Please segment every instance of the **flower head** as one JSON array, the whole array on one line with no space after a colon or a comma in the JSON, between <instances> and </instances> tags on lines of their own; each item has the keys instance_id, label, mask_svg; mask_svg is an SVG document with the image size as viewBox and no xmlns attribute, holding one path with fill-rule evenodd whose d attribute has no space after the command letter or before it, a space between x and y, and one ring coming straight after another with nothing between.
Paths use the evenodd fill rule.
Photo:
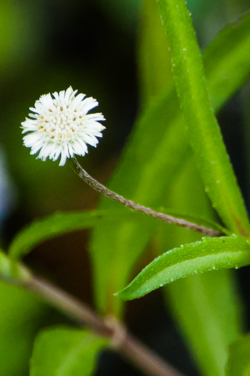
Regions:
<instances>
[{"instance_id":1,"label":"flower head","mask_svg":"<svg viewBox=\"0 0 250 376\"><path fill-rule=\"evenodd\" d=\"M79 94L70 87L66 91L62 91L51 94L42 95L35 103L34 108L30 108L31 112L28 117L22 124L23 133L28 133L23 138L24 145L31 148L31 155L39 153L37 157L44 161L48 158L54 161L61 157L59 165L61 166L65 165L67 158L72 158L75 154L83 156L88 152L87 144L95 147L98 143L97 137L102 137L101 131L106 128L98 122L106 120L101 113L89 114L87 113L99 104L93 97L85 98L85 94Z\"/></svg>"}]
</instances>

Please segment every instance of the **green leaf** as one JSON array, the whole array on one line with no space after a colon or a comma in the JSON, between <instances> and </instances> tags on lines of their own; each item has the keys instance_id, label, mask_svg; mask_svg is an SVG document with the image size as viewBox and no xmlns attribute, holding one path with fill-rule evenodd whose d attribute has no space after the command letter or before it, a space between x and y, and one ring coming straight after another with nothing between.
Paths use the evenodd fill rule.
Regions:
<instances>
[{"instance_id":1,"label":"green leaf","mask_svg":"<svg viewBox=\"0 0 250 376\"><path fill-rule=\"evenodd\" d=\"M33 340L36 332L41 325L49 310L41 304L33 297L31 293L22 290L14 286L6 285L0 281L0 302L1 306L0 315L0 352L1 356L0 371L1 376L14 376L17 374L26 376L27 372L27 365L31 352ZM0 251L0 279L7 282L12 283L13 279L18 278L18 281L22 281L29 282L30 274L23 266L8 258L4 253ZM15 362L13 362L13 354L15 354Z\"/></svg>"},{"instance_id":2,"label":"green leaf","mask_svg":"<svg viewBox=\"0 0 250 376\"><path fill-rule=\"evenodd\" d=\"M19 259L23 257L31 251L37 245L45 241L60 235L74 231L96 226L103 222L113 224L122 221L129 220L133 222L133 220L145 220L145 217L138 213L127 210L106 211L73 212L63 213L58 213L42 219L37 220L33 222L25 228L20 231L14 238L9 248L9 253L12 258Z\"/></svg>"},{"instance_id":3,"label":"green leaf","mask_svg":"<svg viewBox=\"0 0 250 376\"><path fill-rule=\"evenodd\" d=\"M169 188L190 154L186 136L183 131L184 123L179 110L178 99L174 91L170 95L168 87L165 92L161 93L142 113L136 123L128 145L123 154L118 166L109 183L110 188L125 196L145 205L157 207L164 204L165 198L169 193ZM99 226L94 229L91 245L91 254L94 270L96 303L101 312L114 312L118 313L121 309L121 301L114 299L112 294L122 288L128 281L133 267L145 248L151 236L155 231L155 222L151 222L151 226L141 226L137 224L123 224L119 223L112 226ZM249 34L250 24L248 15L239 22L226 28L231 31L226 34L223 30L204 54L205 69L214 110L218 110L240 86L250 73L250 60L242 53L238 55L237 42L233 43L231 49L231 41L235 33L239 38L239 43L242 47L242 51L248 51L250 47ZM116 208L117 204L101 197L99 208L108 209ZM219 97L216 93L219 87L223 95ZM241 70L241 60L246 62ZM237 81L232 78L237 76ZM112 237L109 236L112 230Z\"/></svg>"},{"instance_id":4,"label":"green leaf","mask_svg":"<svg viewBox=\"0 0 250 376\"><path fill-rule=\"evenodd\" d=\"M220 32L216 38L205 50L203 56L205 72L212 106L216 111L223 106L225 102L235 91L239 87L246 83L250 75L249 66L249 57L247 51L249 51L250 45L250 13L235 22L228 25Z\"/></svg>"},{"instance_id":5,"label":"green leaf","mask_svg":"<svg viewBox=\"0 0 250 376\"><path fill-rule=\"evenodd\" d=\"M224 376L228 345L237 338L243 327L241 311L242 306L234 270L227 270L226 269L193 276L189 276L167 285L163 290L168 308L172 312L172 316L180 330L179 331L187 343L197 367L203 376ZM205 213L207 218L213 218L213 214L196 167L191 158L184 166L182 172L171 188L166 204L169 205L170 201L173 207L187 211L192 209L194 213ZM161 253L178 245L200 240L201 236L194 232L184 230L175 226L169 231L164 231L163 226L160 234L161 242L157 238Z\"/></svg>"},{"instance_id":6,"label":"green leaf","mask_svg":"<svg viewBox=\"0 0 250 376\"><path fill-rule=\"evenodd\" d=\"M45 323L51 314L51 310L43 304L38 301L32 294L22 289L12 286L0 282L0 303L1 307L0 314L0 355L1 353L0 372L1 376L27 376L29 360L32 352L33 342L37 332Z\"/></svg>"},{"instance_id":7,"label":"green leaf","mask_svg":"<svg viewBox=\"0 0 250 376\"><path fill-rule=\"evenodd\" d=\"M250 376L250 334L243 336L230 345L229 350L229 356L228 361L226 367L226 376Z\"/></svg>"},{"instance_id":8,"label":"green leaf","mask_svg":"<svg viewBox=\"0 0 250 376\"><path fill-rule=\"evenodd\" d=\"M186 121L187 131L190 143L197 158L197 164L208 194L215 208L225 224L233 231L244 236L249 236L250 232L250 227L242 198L222 138L217 122L211 107L202 61L189 13L184 0L159 0L159 7L163 23L167 31L172 58L173 69L177 91Z\"/></svg>"},{"instance_id":9,"label":"green leaf","mask_svg":"<svg viewBox=\"0 0 250 376\"><path fill-rule=\"evenodd\" d=\"M41 332L36 339L33 354L31 360L31 367L30 376L85 376L92 375L95 368L97 355L108 343L107 339L101 338L86 330L77 330L66 328L58 328L54 329L51 329Z\"/></svg>"},{"instance_id":10,"label":"green leaf","mask_svg":"<svg viewBox=\"0 0 250 376\"><path fill-rule=\"evenodd\" d=\"M224 376L224 371L227 358L227 352L229 344L237 338L241 331L240 320L238 314L239 304L234 276L232 274L233 270L220 270L193 276L189 276L166 286L166 301L175 321L180 333L184 338L187 344L195 363L196 363L201 375L208 376Z\"/></svg>"},{"instance_id":11,"label":"green leaf","mask_svg":"<svg viewBox=\"0 0 250 376\"><path fill-rule=\"evenodd\" d=\"M166 87L172 90L172 79L170 54L167 48L167 37L162 27L159 17L158 7L156 1L148 0L143 0L139 27L138 42L138 73L140 85L140 93L144 103L157 96L163 89L166 93Z\"/></svg>"},{"instance_id":12,"label":"green leaf","mask_svg":"<svg viewBox=\"0 0 250 376\"><path fill-rule=\"evenodd\" d=\"M10 283L13 278L17 278L21 281L26 281L27 283L31 277L31 275L29 271L23 266L19 264L15 261L7 257L4 253L0 251L0 279L1 279Z\"/></svg>"},{"instance_id":13,"label":"green leaf","mask_svg":"<svg viewBox=\"0 0 250 376\"><path fill-rule=\"evenodd\" d=\"M250 264L250 247L246 239L239 236L233 235L229 237L213 238L205 238L201 241L181 246L163 254L157 258L144 269L139 274L126 288L117 294L122 300L130 300L141 297L154 290L178 279L191 275L202 273L208 271L221 269L236 268Z\"/></svg>"}]
</instances>

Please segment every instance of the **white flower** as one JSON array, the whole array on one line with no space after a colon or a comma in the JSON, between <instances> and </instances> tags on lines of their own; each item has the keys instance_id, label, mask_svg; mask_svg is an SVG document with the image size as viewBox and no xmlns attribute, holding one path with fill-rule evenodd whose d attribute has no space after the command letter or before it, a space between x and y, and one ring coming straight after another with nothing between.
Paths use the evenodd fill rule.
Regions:
<instances>
[{"instance_id":1,"label":"white flower","mask_svg":"<svg viewBox=\"0 0 250 376\"><path fill-rule=\"evenodd\" d=\"M52 98L51 94L42 95L35 103L35 107L29 109L32 111L22 124L23 133L30 132L23 137L24 146L31 148L31 155L39 153L37 157L44 161L48 158L54 161L61 157L59 165L61 166L65 165L67 158L72 158L75 154L83 156L88 152L87 144L95 147L98 143L97 137L102 137L101 131L106 128L98 122L106 120L101 113L91 114L87 114L90 110L98 106L98 102L91 97L85 98L84 94L77 94L77 90L74 92L71 86L66 91L54 92Z\"/></svg>"}]
</instances>

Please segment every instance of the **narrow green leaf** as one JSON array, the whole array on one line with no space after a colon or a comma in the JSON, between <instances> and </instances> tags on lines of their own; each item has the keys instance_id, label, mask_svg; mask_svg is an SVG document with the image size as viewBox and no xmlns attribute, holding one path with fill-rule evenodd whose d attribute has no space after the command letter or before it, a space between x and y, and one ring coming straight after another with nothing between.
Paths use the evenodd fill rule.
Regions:
<instances>
[{"instance_id":1,"label":"narrow green leaf","mask_svg":"<svg viewBox=\"0 0 250 376\"><path fill-rule=\"evenodd\" d=\"M203 56L205 72L212 106L216 112L234 92L245 83L246 83L250 75L249 64L249 56L248 52L250 47L250 13L235 22L228 25L220 32L216 38L205 50Z\"/></svg>"},{"instance_id":2,"label":"narrow green leaf","mask_svg":"<svg viewBox=\"0 0 250 376\"><path fill-rule=\"evenodd\" d=\"M135 200L142 204L157 207L164 205L165 197L169 194L168 190L190 153L185 134L183 133L184 123L179 111L178 99L174 91L170 95L168 87L166 92L161 93L147 108L140 116L131 135L129 144L125 150L117 168L110 181L110 188L127 197ZM118 312L121 308L121 301L113 298L113 292L123 288L129 279L131 270L148 243L150 237L154 232L155 228L152 221L151 227L147 226L143 227L131 223L126 225L119 223L112 226L99 226L94 229L91 245L91 253L95 278L95 292L97 305L102 312ZM222 31L204 54L204 63L213 109L217 112L221 107L246 79L250 71L250 60L242 53L238 54L237 42L231 44L235 32L239 38L239 43L242 47L240 51L248 51L250 47L249 35L250 31L250 17L248 14L242 21L227 27L228 33ZM102 197L98 208L108 209L117 208L116 204ZM223 95L217 96L218 86ZM112 230L113 238L109 236ZM241 66L242 61L246 62ZM232 79L237 76L237 80Z\"/></svg>"},{"instance_id":3,"label":"narrow green leaf","mask_svg":"<svg viewBox=\"0 0 250 376\"><path fill-rule=\"evenodd\" d=\"M234 279L232 273L233 269L215 271L194 276L189 276L167 285L166 297L166 301L175 321L180 333L183 337L189 348L191 355L199 370L201 375L206 376L225 376L225 366L227 359L227 352L229 344L236 339L242 329L239 325L239 318L236 313L239 309L239 303Z\"/></svg>"},{"instance_id":4,"label":"narrow green leaf","mask_svg":"<svg viewBox=\"0 0 250 376\"><path fill-rule=\"evenodd\" d=\"M189 13L186 7L185 0L159 0L159 6L163 24L167 31L169 43L172 55L172 61L173 69L177 91L186 121L188 136L192 147L197 158L197 163L208 194L215 208L225 224L233 231L241 235L246 236L250 235L250 227L242 198L225 148L219 128L211 107L202 61Z\"/></svg>"},{"instance_id":5,"label":"narrow green leaf","mask_svg":"<svg viewBox=\"0 0 250 376\"><path fill-rule=\"evenodd\" d=\"M230 345L229 350L229 356L228 361L226 367L226 376L250 376L250 334L243 336Z\"/></svg>"},{"instance_id":6,"label":"narrow green leaf","mask_svg":"<svg viewBox=\"0 0 250 376\"><path fill-rule=\"evenodd\" d=\"M238 337L243 327L241 310L243 306L241 301L234 270L221 270L183 278L173 283L167 284L163 290L168 308L172 313L173 318L189 348L192 356L202 376L224 376L228 345ZM196 167L191 158L185 165L182 172L171 188L166 204L171 203L173 207L187 211L192 209L193 213L203 213L208 218L213 218L214 213L212 210ZM158 243L160 247L159 254L180 244L191 243L201 239L200 235L194 232L186 231L176 226L169 231L162 229Z\"/></svg>"},{"instance_id":7,"label":"narrow green leaf","mask_svg":"<svg viewBox=\"0 0 250 376\"><path fill-rule=\"evenodd\" d=\"M106 211L102 210L98 211L58 213L42 219L37 220L33 222L25 228L20 231L14 238L9 248L9 253L12 258L19 259L23 257L31 251L37 245L45 241L60 235L74 231L92 227L99 225L104 222L113 224L122 221L142 221L147 219L138 213L127 210Z\"/></svg>"},{"instance_id":8,"label":"narrow green leaf","mask_svg":"<svg viewBox=\"0 0 250 376\"><path fill-rule=\"evenodd\" d=\"M107 340L96 336L92 333L88 331L65 328L58 328L54 329L51 329L41 332L36 339L33 354L31 360L31 365L30 376L87 376L93 373L95 368L97 355L107 344Z\"/></svg>"},{"instance_id":9,"label":"narrow green leaf","mask_svg":"<svg viewBox=\"0 0 250 376\"><path fill-rule=\"evenodd\" d=\"M138 73L140 85L140 92L143 103L147 102L158 95L162 90L171 89L173 81L172 77L171 68L170 54L167 48L167 37L162 27L159 17L158 7L156 1L148 0L142 0L142 6L138 34Z\"/></svg>"},{"instance_id":10,"label":"narrow green leaf","mask_svg":"<svg viewBox=\"0 0 250 376\"><path fill-rule=\"evenodd\" d=\"M176 280L187 276L201 273L212 270L236 268L250 264L250 246L245 238L234 235L229 237L215 238L205 238L201 241L184 245L179 248L176 248L158 257L144 269L139 274L126 288L117 294L122 300L130 300L141 297L154 290Z\"/></svg>"}]
</instances>

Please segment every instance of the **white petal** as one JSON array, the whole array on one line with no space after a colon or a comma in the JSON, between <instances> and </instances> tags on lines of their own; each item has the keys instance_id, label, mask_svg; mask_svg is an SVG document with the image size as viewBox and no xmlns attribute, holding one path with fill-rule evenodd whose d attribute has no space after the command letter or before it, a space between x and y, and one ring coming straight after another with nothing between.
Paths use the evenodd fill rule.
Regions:
<instances>
[{"instance_id":1,"label":"white petal","mask_svg":"<svg viewBox=\"0 0 250 376\"><path fill-rule=\"evenodd\" d=\"M67 158L74 157L74 154L84 156L88 151L88 145L95 147L99 142L98 137L102 137L102 131L106 128L98 122L106 120L101 113L91 114L87 113L99 104L93 97L86 98L85 94L80 94L70 86L65 90L51 94L43 94L35 103L34 107L31 107L29 116L22 124L23 142L25 146L31 148L31 154L38 154L37 158L44 160L48 158L54 161L60 157L60 166L65 165Z\"/></svg>"}]
</instances>

